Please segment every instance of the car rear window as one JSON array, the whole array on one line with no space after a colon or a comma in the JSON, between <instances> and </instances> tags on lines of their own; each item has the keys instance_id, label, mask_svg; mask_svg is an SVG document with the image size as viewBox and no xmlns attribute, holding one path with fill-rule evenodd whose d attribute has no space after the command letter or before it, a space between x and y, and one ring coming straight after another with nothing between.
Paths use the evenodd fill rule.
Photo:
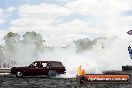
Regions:
<instances>
[{"instance_id":1,"label":"car rear window","mask_svg":"<svg viewBox=\"0 0 132 88\"><path fill-rule=\"evenodd\" d=\"M53 62L55 63L50 63L51 65L51 67L57 67L62 66L62 63L58 62Z\"/></svg>"}]
</instances>

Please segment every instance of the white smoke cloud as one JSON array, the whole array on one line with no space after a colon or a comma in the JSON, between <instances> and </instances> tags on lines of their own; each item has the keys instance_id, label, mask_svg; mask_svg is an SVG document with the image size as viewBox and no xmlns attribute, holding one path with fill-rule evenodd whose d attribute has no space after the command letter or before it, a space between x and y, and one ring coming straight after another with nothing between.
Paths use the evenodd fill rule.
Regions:
<instances>
[{"instance_id":1,"label":"white smoke cloud","mask_svg":"<svg viewBox=\"0 0 132 88\"><path fill-rule=\"evenodd\" d=\"M67 38L67 42L71 42L71 39L76 39L76 36L81 36L88 37L85 35L93 34L89 37L93 38L93 36L115 36L126 37L125 33L130 29L131 26L132 16L122 15L126 13L124 12L130 11L131 7L130 1L129 0L125 2L124 1L120 1L102 0L101 1L97 0L71 0L73 1L68 1L64 6L60 6L55 4L48 4L42 3L38 5L31 5L25 4L27 5L22 5L18 8L17 8L19 16L19 18L15 20L11 20L11 24L13 24L9 27L9 31L21 33L23 33L27 31L35 31L40 32L42 33L44 38L48 39L47 43L53 46L55 45L59 46L66 43L64 40ZM73 19L69 19L69 21L65 21L66 17L70 17L71 15L75 16L73 14L81 16ZM61 43L59 42L53 43L50 41L61 41ZM83 17L85 19L80 19ZM71 38L68 37L70 36Z\"/></svg>"},{"instance_id":2,"label":"white smoke cloud","mask_svg":"<svg viewBox=\"0 0 132 88\"><path fill-rule=\"evenodd\" d=\"M71 46L67 48L55 48L51 51L45 51L45 53L41 54L40 53L40 57L44 57L39 59L41 60L54 60L61 61L63 63L67 70L67 74L64 76L62 77L75 77L77 73L77 69L81 64L83 69L84 68L85 69L87 74L94 73L102 73L103 71L110 70L121 70L122 65L132 65L127 49L127 46L131 43L129 42L131 41L127 40L117 37L108 37L110 38L103 39L99 39L95 45L94 44L92 49L89 49L83 52L77 53L75 49L79 47L75 47L74 44L71 44ZM103 43L103 47L102 49L102 45Z\"/></svg>"}]
</instances>

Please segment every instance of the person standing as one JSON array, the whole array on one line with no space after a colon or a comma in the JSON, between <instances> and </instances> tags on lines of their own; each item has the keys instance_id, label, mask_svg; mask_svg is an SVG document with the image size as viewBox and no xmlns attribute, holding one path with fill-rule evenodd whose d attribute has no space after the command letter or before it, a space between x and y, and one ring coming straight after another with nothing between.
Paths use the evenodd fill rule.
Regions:
<instances>
[{"instance_id":1,"label":"person standing","mask_svg":"<svg viewBox=\"0 0 132 88\"><path fill-rule=\"evenodd\" d=\"M128 50L131 58L132 60L132 49L130 45L128 48Z\"/></svg>"}]
</instances>

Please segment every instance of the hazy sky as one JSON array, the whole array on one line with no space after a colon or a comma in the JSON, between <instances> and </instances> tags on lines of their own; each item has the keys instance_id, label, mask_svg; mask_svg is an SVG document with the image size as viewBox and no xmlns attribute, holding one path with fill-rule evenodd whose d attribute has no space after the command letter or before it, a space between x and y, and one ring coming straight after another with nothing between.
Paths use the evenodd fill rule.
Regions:
<instances>
[{"instance_id":1,"label":"hazy sky","mask_svg":"<svg viewBox=\"0 0 132 88\"><path fill-rule=\"evenodd\" d=\"M0 0L0 38L2 39L3 35L10 31L15 32L22 34L27 31L35 31L41 33L48 44L54 45L58 45L66 43L75 39L84 38L84 37L93 38L97 36L119 36L123 37L127 35L126 32L131 29L132 23L132 0Z\"/></svg>"}]
</instances>

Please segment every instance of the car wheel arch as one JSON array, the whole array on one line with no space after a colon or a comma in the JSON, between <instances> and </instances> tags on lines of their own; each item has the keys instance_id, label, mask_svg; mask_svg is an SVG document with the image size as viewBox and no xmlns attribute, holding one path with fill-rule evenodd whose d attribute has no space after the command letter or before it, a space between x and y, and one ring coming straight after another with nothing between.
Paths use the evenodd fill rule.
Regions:
<instances>
[{"instance_id":1,"label":"car wheel arch","mask_svg":"<svg viewBox=\"0 0 132 88\"><path fill-rule=\"evenodd\" d=\"M51 78L55 78L57 75L57 71L55 70L49 70L48 73L48 77Z\"/></svg>"},{"instance_id":2,"label":"car wheel arch","mask_svg":"<svg viewBox=\"0 0 132 88\"><path fill-rule=\"evenodd\" d=\"M23 77L23 72L19 70L18 71L17 70L15 74L16 76L17 77Z\"/></svg>"}]
</instances>

